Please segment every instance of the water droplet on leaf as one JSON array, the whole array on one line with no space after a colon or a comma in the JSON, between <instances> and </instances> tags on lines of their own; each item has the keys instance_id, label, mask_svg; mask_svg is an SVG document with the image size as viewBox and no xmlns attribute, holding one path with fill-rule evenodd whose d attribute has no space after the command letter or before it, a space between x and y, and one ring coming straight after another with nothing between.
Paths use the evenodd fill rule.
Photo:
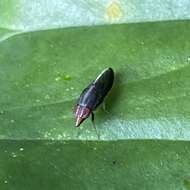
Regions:
<instances>
[{"instance_id":1,"label":"water droplet on leaf","mask_svg":"<svg viewBox=\"0 0 190 190\"><path fill-rule=\"evenodd\" d=\"M4 111L2 109L0 112L0 115L4 114Z\"/></svg>"},{"instance_id":2,"label":"water droplet on leaf","mask_svg":"<svg viewBox=\"0 0 190 190\"><path fill-rule=\"evenodd\" d=\"M28 84L26 84L25 87L27 88L31 85Z\"/></svg>"},{"instance_id":3,"label":"water droplet on leaf","mask_svg":"<svg viewBox=\"0 0 190 190\"><path fill-rule=\"evenodd\" d=\"M18 156L13 152L12 151L11 156L14 158Z\"/></svg>"},{"instance_id":4,"label":"water droplet on leaf","mask_svg":"<svg viewBox=\"0 0 190 190\"><path fill-rule=\"evenodd\" d=\"M47 93L47 96L46 94L44 98L46 99L50 99L50 97Z\"/></svg>"},{"instance_id":5,"label":"water droplet on leaf","mask_svg":"<svg viewBox=\"0 0 190 190\"><path fill-rule=\"evenodd\" d=\"M59 76L55 78L55 81L60 81L61 79L61 77Z\"/></svg>"},{"instance_id":6,"label":"water droplet on leaf","mask_svg":"<svg viewBox=\"0 0 190 190\"><path fill-rule=\"evenodd\" d=\"M67 74L67 75L64 76L64 80L71 80L71 76Z\"/></svg>"},{"instance_id":7,"label":"water droplet on leaf","mask_svg":"<svg viewBox=\"0 0 190 190\"><path fill-rule=\"evenodd\" d=\"M12 119L11 118L10 122L13 123L16 121Z\"/></svg>"}]
</instances>

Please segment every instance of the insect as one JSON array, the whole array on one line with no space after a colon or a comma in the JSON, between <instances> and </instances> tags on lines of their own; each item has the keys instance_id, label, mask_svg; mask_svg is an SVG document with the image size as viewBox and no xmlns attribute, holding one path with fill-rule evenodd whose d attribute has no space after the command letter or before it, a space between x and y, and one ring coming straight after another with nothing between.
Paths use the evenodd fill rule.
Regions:
<instances>
[{"instance_id":1,"label":"insect","mask_svg":"<svg viewBox=\"0 0 190 190\"><path fill-rule=\"evenodd\" d=\"M91 115L92 122L94 123L94 115L93 111L102 103L105 97L110 90L113 84L114 78L114 73L112 68L108 68L104 70L103 70L101 74L91 83L88 86L88 87L83 90L77 103L75 112L76 122L75 126L78 127L79 127L81 123Z\"/></svg>"}]
</instances>

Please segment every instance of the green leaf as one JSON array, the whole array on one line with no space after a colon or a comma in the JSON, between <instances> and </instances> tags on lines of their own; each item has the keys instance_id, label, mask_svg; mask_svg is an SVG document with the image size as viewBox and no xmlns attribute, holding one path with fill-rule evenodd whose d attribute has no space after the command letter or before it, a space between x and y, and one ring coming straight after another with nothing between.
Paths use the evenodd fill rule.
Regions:
<instances>
[{"instance_id":1,"label":"green leaf","mask_svg":"<svg viewBox=\"0 0 190 190\"><path fill-rule=\"evenodd\" d=\"M0 146L2 153L0 159L1 171L0 169L1 183L1 189L17 189L21 190L30 189L43 189L49 190L56 189L90 189L94 190L99 189L136 189L149 190L153 189L158 190L167 190L180 189L189 190L190 178L189 173L190 167L189 163L190 149L189 142L159 141L119 141L105 142L65 141L56 142L50 141L22 141L1 141Z\"/></svg>"},{"instance_id":2,"label":"green leaf","mask_svg":"<svg viewBox=\"0 0 190 190\"><path fill-rule=\"evenodd\" d=\"M181 189L190 190L189 165L190 113L190 79L190 47L189 38L190 24L189 20L190 16L188 8L190 4L188 0L178 1L127 1L58 1L47 1L1 0L0 5L0 143L1 150L0 163L0 189L40 189L57 189L162 189ZM82 90L106 67L112 67L115 72L114 86L105 100L106 113L100 105L95 114L95 121L97 130L100 135L100 142L89 118L78 130L74 126L73 109Z\"/></svg>"},{"instance_id":3,"label":"green leaf","mask_svg":"<svg viewBox=\"0 0 190 190\"><path fill-rule=\"evenodd\" d=\"M117 25L85 28L87 27L59 30L54 30L37 32L18 35L1 43L0 46L1 51L0 62L1 79L2 83L0 87L1 122L0 135L1 139L90 139L98 139L89 118L78 131L74 126L73 109L78 97L83 89L106 67L113 67L116 74L116 79L112 90L106 100L106 108L109 113L104 112L102 108L97 109L96 116L96 124L102 140L133 139L178 139L188 140L190 136L189 129L189 96L190 92L189 81L190 67L189 40L189 33L190 25L188 21L172 22Z\"/></svg>"}]
</instances>

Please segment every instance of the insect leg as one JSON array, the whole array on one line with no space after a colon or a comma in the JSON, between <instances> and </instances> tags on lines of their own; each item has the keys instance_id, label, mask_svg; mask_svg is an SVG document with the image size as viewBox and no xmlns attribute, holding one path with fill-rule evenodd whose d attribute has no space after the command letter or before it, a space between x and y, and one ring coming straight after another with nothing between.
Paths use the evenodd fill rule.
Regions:
<instances>
[{"instance_id":1,"label":"insect leg","mask_svg":"<svg viewBox=\"0 0 190 190\"><path fill-rule=\"evenodd\" d=\"M76 135L77 139L78 139L81 134L81 130L79 126L77 130L76 129L77 133L77 137Z\"/></svg>"},{"instance_id":2,"label":"insect leg","mask_svg":"<svg viewBox=\"0 0 190 190\"><path fill-rule=\"evenodd\" d=\"M94 113L92 112L91 114L91 118L93 126L97 135L98 139L99 141L100 139L100 135L99 135L95 125L94 118Z\"/></svg>"},{"instance_id":3,"label":"insect leg","mask_svg":"<svg viewBox=\"0 0 190 190\"><path fill-rule=\"evenodd\" d=\"M107 113L108 115L109 113L110 112L106 110L106 104L104 100L102 103L102 107L103 111Z\"/></svg>"},{"instance_id":4,"label":"insect leg","mask_svg":"<svg viewBox=\"0 0 190 190\"><path fill-rule=\"evenodd\" d=\"M94 113L92 111L91 115L91 119L93 124L94 124Z\"/></svg>"}]
</instances>

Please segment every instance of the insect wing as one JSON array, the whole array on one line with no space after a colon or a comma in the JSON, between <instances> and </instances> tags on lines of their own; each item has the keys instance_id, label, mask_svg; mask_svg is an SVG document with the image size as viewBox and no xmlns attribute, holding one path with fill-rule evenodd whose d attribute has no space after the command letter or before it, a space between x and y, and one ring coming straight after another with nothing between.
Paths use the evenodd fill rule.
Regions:
<instances>
[{"instance_id":1,"label":"insect wing","mask_svg":"<svg viewBox=\"0 0 190 190\"><path fill-rule=\"evenodd\" d=\"M111 68L107 68L109 69L104 70L97 78L94 82L94 84L98 93L103 98L105 97L111 88L113 84L114 78L114 73L112 69Z\"/></svg>"}]
</instances>

